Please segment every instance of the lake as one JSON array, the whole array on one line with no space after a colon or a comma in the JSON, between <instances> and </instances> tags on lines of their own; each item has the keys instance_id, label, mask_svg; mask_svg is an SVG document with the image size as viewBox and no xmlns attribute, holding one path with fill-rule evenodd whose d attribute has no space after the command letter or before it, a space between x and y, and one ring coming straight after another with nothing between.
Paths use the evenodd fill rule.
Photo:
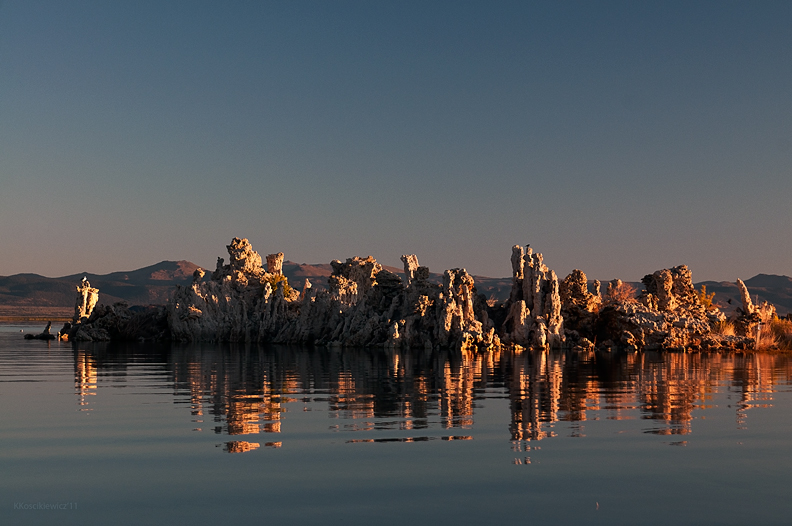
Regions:
<instances>
[{"instance_id":1,"label":"lake","mask_svg":"<svg viewBox=\"0 0 792 526\"><path fill-rule=\"evenodd\" d=\"M464 355L452 352L361 350L276 346L99 344L26 341L20 331L41 332L41 325L0 325L0 523L5 524L446 524L789 524L792 516L792 356L784 354L584 353L558 351Z\"/></svg>"}]
</instances>

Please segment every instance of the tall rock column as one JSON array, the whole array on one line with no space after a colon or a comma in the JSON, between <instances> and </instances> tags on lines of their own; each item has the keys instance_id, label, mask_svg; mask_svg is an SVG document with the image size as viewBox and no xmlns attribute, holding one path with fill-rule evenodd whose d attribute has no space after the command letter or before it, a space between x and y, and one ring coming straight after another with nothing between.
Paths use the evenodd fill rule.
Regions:
<instances>
[{"instance_id":1,"label":"tall rock column","mask_svg":"<svg viewBox=\"0 0 792 526\"><path fill-rule=\"evenodd\" d=\"M559 345L564 342L563 322L557 275L543 263L543 256L539 253L534 254L529 246L524 250L519 246L513 246L512 253L513 282L511 295L508 305L508 314L503 326L506 340L519 345L542 347L549 345Z\"/></svg>"},{"instance_id":2,"label":"tall rock column","mask_svg":"<svg viewBox=\"0 0 792 526\"><path fill-rule=\"evenodd\" d=\"M522 290L523 289L525 249L521 245L516 245L512 247L511 263L513 276L512 290L510 294L510 302L516 302L523 297Z\"/></svg>"},{"instance_id":3,"label":"tall rock column","mask_svg":"<svg viewBox=\"0 0 792 526\"><path fill-rule=\"evenodd\" d=\"M79 294L76 301L73 322L77 324L81 319L90 317L91 314L98 301L98 289L91 286L86 277L84 277L80 285L76 289Z\"/></svg>"},{"instance_id":4,"label":"tall rock column","mask_svg":"<svg viewBox=\"0 0 792 526\"><path fill-rule=\"evenodd\" d=\"M279 275L283 275L282 268L284 257L284 253L280 252L275 254L270 254L266 256L267 268L267 272L271 274Z\"/></svg>"},{"instance_id":5,"label":"tall rock column","mask_svg":"<svg viewBox=\"0 0 792 526\"><path fill-rule=\"evenodd\" d=\"M740 291L741 296L743 313L735 319L735 323L738 333L748 337L759 339L763 325L769 324L776 315L776 311L774 306L766 301L761 304L754 305L750 297L750 293L742 280L737 279L737 285Z\"/></svg>"},{"instance_id":6,"label":"tall rock column","mask_svg":"<svg viewBox=\"0 0 792 526\"><path fill-rule=\"evenodd\" d=\"M755 313L756 309L753 304L746 286L742 280L738 278L736 282L738 287L740 291L743 308L743 312L747 315L751 315Z\"/></svg>"},{"instance_id":7,"label":"tall rock column","mask_svg":"<svg viewBox=\"0 0 792 526\"><path fill-rule=\"evenodd\" d=\"M404 269L406 280L406 285L409 287L415 277L415 273L419 266L418 259L416 255L412 254L410 255L402 255L401 260L404 265Z\"/></svg>"},{"instance_id":8,"label":"tall rock column","mask_svg":"<svg viewBox=\"0 0 792 526\"><path fill-rule=\"evenodd\" d=\"M441 346L471 343L482 340L483 324L476 317L474 309L474 279L463 269L456 268L445 271L444 275L441 317L439 328L438 340Z\"/></svg>"},{"instance_id":9,"label":"tall rock column","mask_svg":"<svg viewBox=\"0 0 792 526\"><path fill-rule=\"evenodd\" d=\"M546 289L544 315L547 325L547 344L551 346L560 346L564 341L564 337L563 318L561 314L561 304L558 279L554 271L551 270Z\"/></svg>"}]
</instances>

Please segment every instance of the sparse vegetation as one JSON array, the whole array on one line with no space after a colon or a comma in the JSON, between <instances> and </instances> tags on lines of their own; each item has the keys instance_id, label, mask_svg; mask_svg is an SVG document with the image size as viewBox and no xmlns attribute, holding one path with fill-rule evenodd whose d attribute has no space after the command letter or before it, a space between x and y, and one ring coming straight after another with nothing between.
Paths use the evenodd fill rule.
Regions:
<instances>
[{"instance_id":1,"label":"sparse vegetation","mask_svg":"<svg viewBox=\"0 0 792 526\"><path fill-rule=\"evenodd\" d=\"M702 285L700 291L697 291L697 295L700 302L706 311L712 311L717 309L717 305L713 301L716 292L713 292L708 294L706 290L706 285Z\"/></svg>"},{"instance_id":2,"label":"sparse vegetation","mask_svg":"<svg viewBox=\"0 0 792 526\"><path fill-rule=\"evenodd\" d=\"M288 283L288 280L286 276L282 274L271 274L264 280L269 283L272 288L273 292L276 290L279 283L283 283L284 297L289 298L292 294L292 289Z\"/></svg>"}]
</instances>

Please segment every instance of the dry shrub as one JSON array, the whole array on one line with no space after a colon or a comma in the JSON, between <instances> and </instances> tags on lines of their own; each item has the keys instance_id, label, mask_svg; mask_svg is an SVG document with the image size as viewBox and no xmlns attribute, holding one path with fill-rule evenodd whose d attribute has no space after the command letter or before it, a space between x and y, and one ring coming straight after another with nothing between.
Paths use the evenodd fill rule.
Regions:
<instances>
[{"instance_id":1,"label":"dry shrub","mask_svg":"<svg viewBox=\"0 0 792 526\"><path fill-rule=\"evenodd\" d=\"M289 298L292 294L292 289L288 283L288 280L286 276L281 274L269 274L263 279L270 284L273 292L277 289L278 284L282 282L283 283L284 297Z\"/></svg>"},{"instance_id":2,"label":"dry shrub","mask_svg":"<svg viewBox=\"0 0 792 526\"><path fill-rule=\"evenodd\" d=\"M717 309L717 305L713 304L713 300L716 292L707 293L706 289L706 285L702 285L701 290L696 292L699 300L701 304L705 309L707 311L712 311Z\"/></svg>"},{"instance_id":3,"label":"dry shrub","mask_svg":"<svg viewBox=\"0 0 792 526\"><path fill-rule=\"evenodd\" d=\"M615 286L609 287L607 293L607 301L613 303L634 303L638 300L635 299L636 289L632 285L622 282Z\"/></svg>"}]
</instances>

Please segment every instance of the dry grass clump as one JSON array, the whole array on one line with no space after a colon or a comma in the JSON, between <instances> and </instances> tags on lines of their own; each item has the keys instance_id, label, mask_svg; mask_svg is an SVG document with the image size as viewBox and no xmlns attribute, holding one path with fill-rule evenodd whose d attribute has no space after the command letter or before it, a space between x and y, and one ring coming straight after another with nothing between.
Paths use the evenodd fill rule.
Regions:
<instances>
[{"instance_id":1,"label":"dry grass clump","mask_svg":"<svg viewBox=\"0 0 792 526\"><path fill-rule=\"evenodd\" d=\"M775 318L768 323L761 324L756 344L756 350L792 350L792 320Z\"/></svg>"},{"instance_id":2,"label":"dry grass clump","mask_svg":"<svg viewBox=\"0 0 792 526\"><path fill-rule=\"evenodd\" d=\"M776 349L779 347L778 342L775 336L772 331L767 329L768 328L763 328L759 333L756 339L755 348L757 350L767 350Z\"/></svg>"},{"instance_id":3,"label":"dry grass clump","mask_svg":"<svg viewBox=\"0 0 792 526\"><path fill-rule=\"evenodd\" d=\"M714 323L712 327L712 332L717 335L724 336L734 336L736 335L734 322L729 321L719 321Z\"/></svg>"},{"instance_id":4,"label":"dry grass clump","mask_svg":"<svg viewBox=\"0 0 792 526\"><path fill-rule=\"evenodd\" d=\"M787 350L792 350L792 320L775 318L768 324L769 326L764 329L764 332L772 334L772 335L775 340L778 347Z\"/></svg>"}]
</instances>

